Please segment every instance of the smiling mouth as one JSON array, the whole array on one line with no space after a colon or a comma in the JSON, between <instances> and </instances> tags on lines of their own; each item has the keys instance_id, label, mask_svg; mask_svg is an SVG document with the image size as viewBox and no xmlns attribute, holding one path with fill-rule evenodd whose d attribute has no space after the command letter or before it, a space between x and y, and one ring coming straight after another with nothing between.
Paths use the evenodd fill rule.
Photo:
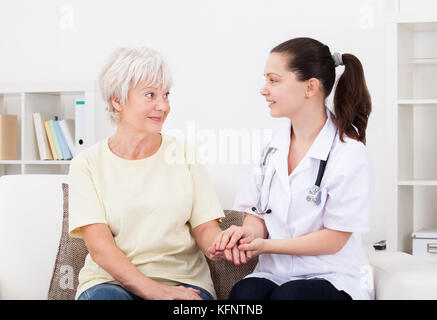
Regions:
<instances>
[{"instance_id":1,"label":"smiling mouth","mask_svg":"<svg viewBox=\"0 0 437 320\"><path fill-rule=\"evenodd\" d=\"M149 119L156 122L161 122L162 118L163 117L146 117Z\"/></svg>"}]
</instances>

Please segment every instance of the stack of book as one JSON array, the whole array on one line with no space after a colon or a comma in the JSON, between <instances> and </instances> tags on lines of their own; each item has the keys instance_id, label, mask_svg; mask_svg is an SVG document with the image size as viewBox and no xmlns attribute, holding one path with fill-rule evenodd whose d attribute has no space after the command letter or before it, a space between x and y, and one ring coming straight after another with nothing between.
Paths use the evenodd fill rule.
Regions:
<instances>
[{"instance_id":1,"label":"stack of book","mask_svg":"<svg viewBox=\"0 0 437 320\"><path fill-rule=\"evenodd\" d=\"M55 116L54 119L50 119L46 116L39 113L33 113L33 117L37 142L39 151L40 159L43 160L68 160L73 158L75 154L74 137L75 124L73 120L68 119L60 120Z\"/></svg>"}]
</instances>

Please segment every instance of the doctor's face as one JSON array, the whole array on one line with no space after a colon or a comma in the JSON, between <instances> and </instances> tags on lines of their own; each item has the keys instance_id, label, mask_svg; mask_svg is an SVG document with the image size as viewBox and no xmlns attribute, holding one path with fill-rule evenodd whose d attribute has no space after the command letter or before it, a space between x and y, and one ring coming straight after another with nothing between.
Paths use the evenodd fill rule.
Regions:
<instances>
[{"instance_id":1,"label":"doctor's face","mask_svg":"<svg viewBox=\"0 0 437 320\"><path fill-rule=\"evenodd\" d=\"M305 81L298 81L295 73L288 70L287 68L288 58L286 55L279 53L271 53L267 61L264 72L266 83L260 92L266 99L269 104L270 114L273 117L286 117L290 118L297 111L302 107L305 101L305 94L307 85Z\"/></svg>"}]
</instances>

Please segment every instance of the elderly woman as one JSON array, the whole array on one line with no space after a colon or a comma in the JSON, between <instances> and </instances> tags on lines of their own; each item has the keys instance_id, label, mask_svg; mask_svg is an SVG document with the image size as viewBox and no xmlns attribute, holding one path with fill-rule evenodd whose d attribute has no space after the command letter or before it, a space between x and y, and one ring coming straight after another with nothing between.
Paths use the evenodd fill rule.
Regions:
<instances>
[{"instance_id":1,"label":"elderly woman","mask_svg":"<svg viewBox=\"0 0 437 320\"><path fill-rule=\"evenodd\" d=\"M71 237L83 237L89 252L80 274L76 299L213 299L215 292L206 260L203 254L220 232L217 220L224 216L215 192L205 170L201 165L187 161L172 161L170 151L181 150L184 160L189 155L183 142L159 133L170 111L169 96L171 78L168 66L156 51L145 48L121 48L114 52L100 74L101 93L106 102L112 120L118 126L115 134L81 152L72 160L69 173L70 183L70 214L69 229Z\"/></svg>"}]
</instances>

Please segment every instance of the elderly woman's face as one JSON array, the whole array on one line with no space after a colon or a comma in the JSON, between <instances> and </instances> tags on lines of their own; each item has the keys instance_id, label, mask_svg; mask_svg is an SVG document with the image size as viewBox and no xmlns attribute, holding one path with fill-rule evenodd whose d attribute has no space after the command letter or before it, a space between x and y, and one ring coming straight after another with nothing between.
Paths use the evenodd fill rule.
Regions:
<instances>
[{"instance_id":1,"label":"elderly woman's face","mask_svg":"<svg viewBox=\"0 0 437 320\"><path fill-rule=\"evenodd\" d=\"M125 123L139 131L154 133L160 132L163 124L170 110L169 99L169 90L164 90L162 86L156 87L145 86L144 84L139 83L137 86L131 89L128 94L128 100L120 113L120 122Z\"/></svg>"}]
</instances>

